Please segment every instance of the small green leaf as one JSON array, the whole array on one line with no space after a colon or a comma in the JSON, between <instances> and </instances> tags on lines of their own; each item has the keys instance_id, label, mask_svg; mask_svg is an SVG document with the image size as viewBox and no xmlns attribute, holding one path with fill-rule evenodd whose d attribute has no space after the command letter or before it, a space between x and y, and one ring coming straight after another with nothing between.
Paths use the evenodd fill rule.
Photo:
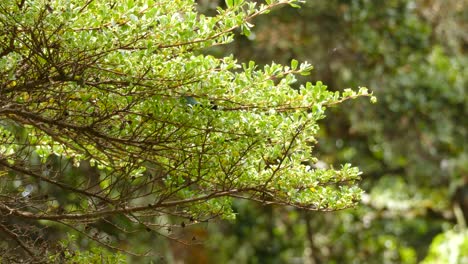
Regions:
<instances>
[{"instance_id":1,"label":"small green leaf","mask_svg":"<svg viewBox=\"0 0 468 264\"><path fill-rule=\"evenodd\" d=\"M298 61L294 59L292 59L291 64L291 68L292 70L296 70L298 66Z\"/></svg>"},{"instance_id":2,"label":"small green leaf","mask_svg":"<svg viewBox=\"0 0 468 264\"><path fill-rule=\"evenodd\" d=\"M227 7L230 8L234 6L234 1L236 0L225 0Z\"/></svg>"},{"instance_id":3,"label":"small green leaf","mask_svg":"<svg viewBox=\"0 0 468 264\"><path fill-rule=\"evenodd\" d=\"M241 27L243 34L243 35L247 36L247 37L251 35L251 32L249 28L245 26L243 26Z\"/></svg>"},{"instance_id":4,"label":"small green leaf","mask_svg":"<svg viewBox=\"0 0 468 264\"><path fill-rule=\"evenodd\" d=\"M300 8L300 5L294 4L295 3L290 3L289 5L294 8Z\"/></svg>"}]
</instances>

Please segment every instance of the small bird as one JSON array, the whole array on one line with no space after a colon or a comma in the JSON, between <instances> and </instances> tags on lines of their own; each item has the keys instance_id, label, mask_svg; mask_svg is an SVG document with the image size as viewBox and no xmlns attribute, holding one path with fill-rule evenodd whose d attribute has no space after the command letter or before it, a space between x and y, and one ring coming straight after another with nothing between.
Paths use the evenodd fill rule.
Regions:
<instances>
[{"instance_id":1,"label":"small bird","mask_svg":"<svg viewBox=\"0 0 468 264\"><path fill-rule=\"evenodd\" d=\"M201 105L196 99L191 96L184 96L185 99L188 106L192 107L196 105L201 106Z\"/></svg>"},{"instance_id":2,"label":"small bird","mask_svg":"<svg viewBox=\"0 0 468 264\"><path fill-rule=\"evenodd\" d=\"M192 108L195 106L198 106L203 107L208 109L217 110L218 108L218 106L212 102L207 106L205 104L205 106L203 105L194 98L195 97L189 96L184 96L185 101L188 106Z\"/></svg>"}]
</instances>

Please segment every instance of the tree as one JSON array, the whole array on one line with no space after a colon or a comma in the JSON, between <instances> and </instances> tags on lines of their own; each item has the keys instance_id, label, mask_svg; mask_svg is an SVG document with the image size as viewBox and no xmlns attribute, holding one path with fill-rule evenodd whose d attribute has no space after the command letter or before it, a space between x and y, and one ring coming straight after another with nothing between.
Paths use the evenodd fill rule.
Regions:
<instances>
[{"instance_id":1,"label":"tree","mask_svg":"<svg viewBox=\"0 0 468 264\"><path fill-rule=\"evenodd\" d=\"M0 232L9 239L2 248L4 258L24 256L39 262L44 253L63 250L63 246L54 246L48 240L57 225L112 249L120 249L118 233L149 232L176 239L169 231L218 217L233 219L232 199L245 199L267 204L287 205L314 211L334 211L354 206L363 192L355 185L360 177L359 169L346 163L338 169L313 167L317 159L312 153L319 127L317 121L325 117L325 109L352 98L371 95L363 86L357 93L349 89L342 93L328 91L321 82L295 85L297 74L307 75L312 68L308 63L300 64L294 59L289 67L273 63L261 68L253 62L239 64L233 56L217 57L207 54L207 48L233 41L233 31L239 28L248 35L251 19L279 5L298 5L295 0L271 1L260 5L239 0L226 1L227 9L218 9L215 16L200 15L191 1L98 1L86 0L46 2L8 0L0 4L1 37L0 44L0 167L1 171ZM127 253L143 254L127 249Z\"/></svg>"}]
</instances>

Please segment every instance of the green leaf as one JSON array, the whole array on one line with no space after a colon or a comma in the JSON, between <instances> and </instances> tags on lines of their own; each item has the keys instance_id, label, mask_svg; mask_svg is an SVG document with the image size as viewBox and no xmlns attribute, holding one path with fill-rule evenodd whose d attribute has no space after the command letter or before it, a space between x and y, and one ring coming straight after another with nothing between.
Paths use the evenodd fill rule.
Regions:
<instances>
[{"instance_id":1,"label":"green leaf","mask_svg":"<svg viewBox=\"0 0 468 264\"><path fill-rule=\"evenodd\" d=\"M234 6L235 2L235 0L225 0L226 5L228 8L232 8Z\"/></svg>"},{"instance_id":2,"label":"green leaf","mask_svg":"<svg viewBox=\"0 0 468 264\"><path fill-rule=\"evenodd\" d=\"M296 70L298 66L298 61L296 59L292 59L291 64L291 68L292 70Z\"/></svg>"}]
</instances>

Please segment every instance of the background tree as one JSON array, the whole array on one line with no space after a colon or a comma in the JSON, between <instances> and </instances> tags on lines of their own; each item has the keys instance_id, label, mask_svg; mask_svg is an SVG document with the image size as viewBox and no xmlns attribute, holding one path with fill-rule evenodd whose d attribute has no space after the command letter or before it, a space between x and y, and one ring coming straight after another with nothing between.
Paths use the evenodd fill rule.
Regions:
<instances>
[{"instance_id":1,"label":"background tree","mask_svg":"<svg viewBox=\"0 0 468 264\"><path fill-rule=\"evenodd\" d=\"M365 87L355 91L331 92L320 82L295 85L297 74L307 75L311 65L292 60L289 67L272 63L259 68L254 62L239 64L234 57L204 55L207 48L232 42L234 29L240 28L248 35L251 19L279 5L297 5L296 1L268 1L264 4L234 0L226 1L227 8L217 10L213 17L198 13L192 1L97 1L87 0L65 1L7 1L0 3L0 136L1 195L0 200L0 231L6 239L1 245L3 260L45 261L44 255L57 262L99 256L102 246L136 255L146 255L147 251L126 243L127 236L148 232L188 243L198 240L195 236L187 239L173 232L173 228L182 228L217 217L233 220L232 198L252 200L265 204L287 205L314 211L334 211L354 206L360 199L362 192L355 184L361 173L349 164L327 169L314 166L317 159L312 153L319 127L317 122L325 117L325 109L351 98L370 95ZM92 248L97 245L90 253L73 253L73 246ZM53 243L63 237L64 230L71 235L69 242ZM81 241L74 246L74 239Z\"/></svg>"},{"instance_id":2,"label":"background tree","mask_svg":"<svg viewBox=\"0 0 468 264\"><path fill-rule=\"evenodd\" d=\"M353 102L332 110L334 117L322 121L322 128L316 150L324 163L335 164L350 160L360 165L364 173L363 187L367 192L360 207L342 212L323 214L304 214L288 209L271 208L263 210L250 207L243 203L236 206L241 215L235 225L222 225L223 241L232 241L229 245L213 252L221 258L228 259L238 257L244 260L256 259L260 262L266 255L280 262L292 259L322 263L415 263L426 257L434 263L444 262L447 255L457 256L452 261L462 264L468 238L462 229L468 215L466 197L468 171L467 128L468 99L467 94L467 65L466 1L368 1L352 0L348 1L310 1L301 9L286 8L257 19L250 38L240 38L225 50L219 49L215 51L233 53L240 59L254 59L260 63L277 62L286 63L293 58L311 61L315 67L313 77L325 81L332 90L341 90L345 87L362 83L368 84L379 98L379 103L372 109L363 102ZM243 252L238 253L239 243ZM231 239L224 238L231 233ZM265 241L272 247L265 247Z\"/></svg>"}]
</instances>

